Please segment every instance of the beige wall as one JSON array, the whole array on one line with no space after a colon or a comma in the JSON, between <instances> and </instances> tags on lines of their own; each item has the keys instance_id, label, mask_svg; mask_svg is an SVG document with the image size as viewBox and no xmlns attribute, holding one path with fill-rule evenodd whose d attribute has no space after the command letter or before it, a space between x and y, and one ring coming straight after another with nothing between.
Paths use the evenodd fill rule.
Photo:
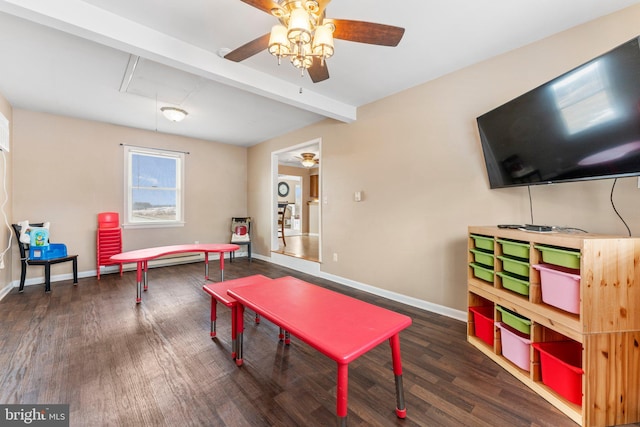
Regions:
<instances>
[{"instance_id":1,"label":"beige wall","mask_svg":"<svg viewBox=\"0 0 640 427\"><path fill-rule=\"evenodd\" d=\"M249 214L258 218L269 218L271 206L270 152L322 137L322 194L328 203L322 205L322 238L323 272L429 302L460 310L466 310L466 234L468 224L530 223L529 200L526 187L497 190L489 190L475 118L493 108L636 36L640 14L640 5L619 12L451 74L358 109L358 120L350 125L327 120L250 148L248 162ZM608 201L613 180L596 181L532 187L534 223L583 228L596 233L627 234ZM636 236L640 236L640 191L637 178L619 179L615 191L616 205ZM254 235L256 253L268 256L269 221L260 221ZM364 191L364 202L353 202L353 191ZM339 255L338 262L331 261L333 252Z\"/></svg>"},{"instance_id":2,"label":"beige wall","mask_svg":"<svg viewBox=\"0 0 640 427\"><path fill-rule=\"evenodd\" d=\"M0 158L0 194L0 205L5 202L3 210L7 220L11 224L12 201L11 197L12 191L12 172L13 130L13 111L12 107L4 97L0 93L0 112L9 120L9 129L10 139L9 152L4 152L6 163ZM0 270L0 291L11 283L12 250L8 250L4 257L4 269ZM5 219L0 211L1 220L0 233L0 252L5 251L11 238L13 231L5 225ZM6 188L7 194L4 193Z\"/></svg>"},{"instance_id":3,"label":"beige wall","mask_svg":"<svg viewBox=\"0 0 640 427\"><path fill-rule=\"evenodd\" d=\"M95 272L96 257L95 238L98 212L117 211L123 219L123 144L183 151L191 153L186 156L185 191L185 227L153 229L123 229L124 250L166 245L199 242L227 242L230 235L230 217L247 215L247 149L224 144L129 128L102 123L16 109L14 113L14 135L12 153L15 166L13 193L13 220L51 221L51 241L66 244L70 253L79 253L79 272ZM69 273L69 266L57 265L52 267L52 275ZM19 268L14 260L13 280L19 279ZM44 274L36 268L27 277L40 277Z\"/></svg>"}]
</instances>

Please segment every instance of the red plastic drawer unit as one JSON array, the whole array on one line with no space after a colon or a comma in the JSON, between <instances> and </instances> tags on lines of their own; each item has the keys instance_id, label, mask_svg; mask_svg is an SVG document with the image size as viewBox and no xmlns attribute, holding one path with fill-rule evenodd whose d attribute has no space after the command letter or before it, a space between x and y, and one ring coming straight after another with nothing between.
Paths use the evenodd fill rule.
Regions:
<instances>
[{"instance_id":1,"label":"red plastic drawer unit","mask_svg":"<svg viewBox=\"0 0 640 427\"><path fill-rule=\"evenodd\" d=\"M475 336L476 336L489 345L493 347L494 343L494 331L493 306L479 306L475 307L469 307L469 309L473 315L475 330Z\"/></svg>"},{"instance_id":2,"label":"red plastic drawer unit","mask_svg":"<svg viewBox=\"0 0 640 427\"><path fill-rule=\"evenodd\" d=\"M571 402L577 405L582 405L582 377L584 372L582 368L582 347L581 343L574 341L555 341L553 342L547 342L533 343L532 345L540 354L540 359L542 382L546 385Z\"/></svg>"}]
</instances>

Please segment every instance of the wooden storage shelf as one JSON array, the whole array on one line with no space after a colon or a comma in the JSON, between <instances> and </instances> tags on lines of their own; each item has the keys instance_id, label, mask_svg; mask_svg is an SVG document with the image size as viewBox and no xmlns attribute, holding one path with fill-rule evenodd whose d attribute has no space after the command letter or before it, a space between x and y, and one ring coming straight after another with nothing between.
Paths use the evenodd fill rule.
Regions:
<instances>
[{"instance_id":1,"label":"wooden storage shelf","mask_svg":"<svg viewBox=\"0 0 640 427\"><path fill-rule=\"evenodd\" d=\"M580 425L600 427L640 422L640 309L640 239L588 234L558 233L537 233L486 226L470 226L469 230L468 249L468 265L475 263L478 254L492 273L492 282L475 277L474 268L468 266L468 306L493 306L493 321L501 320L501 311L497 309L498 305L531 321L530 340L536 343L570 340L580 343L582 350L582 405L576 405L542 382L540 354L530 346L530 370L521 369L502 355L500 328L493 327L493 345L487 345L492 337L479 338L475 336L474 316L469 312L468 341L473 345ZM540 274L533 266L542 263L542 254L536 245L544 245L568 250L572 257L574 251L579 255L580 279L577 285L580 291L579 314L572 313L543 302ZM528 259L514 258L528 263L528 274L521 264L515 264L528 282L528 296L503 287L501 275L503 268L503 258L501 239L516 241L528 254ZM479 249L493 255L493 266L489 265L491 258L483 256Z\"/></svg>"}]
</instances>

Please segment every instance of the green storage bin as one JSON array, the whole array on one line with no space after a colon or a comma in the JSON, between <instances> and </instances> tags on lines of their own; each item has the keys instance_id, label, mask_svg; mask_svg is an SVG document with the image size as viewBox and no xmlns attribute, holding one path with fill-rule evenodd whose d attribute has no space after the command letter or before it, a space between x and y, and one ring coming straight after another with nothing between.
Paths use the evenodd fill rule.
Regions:
<instances>
[{"instance_id":1,"label":"green storage bin","mask_svg":"<svg viewBox=\"0 0 640 427\"><path fill-rule=\"evenodd\" d=\"M474 272L474 276L480 279L484 280L488 282L493 283L494 279L494 273L493 269L481 265L477 263L469 263L470 267L472 267Z\"/></svg>"},{"instance_id":2,"label":"green storage bin","mask_svg":"<svg viewBox=\"0 0 640 427\"><path fill-rule=\"evenodd\" d=\"M502 278L502 284L503 288L507 289L525 296L529 296L529 281L509 274L505 272L497 272L496 274Z\"/></svg>"},{"instance_id":3,"label":"green storage bin","mask_svg":"<svg viewBox=\"0 0 640 427\"><path fill-rule=\"evenodd\" d=\"M497 310L501 312L502 316L502 322L521 332L525 334L530 334L531 320L517 314L505 308L498 305Z\"/></svg>"},{"instance_id":4,"label":"green storage bin","mask_svg":"<svg viewBox=\"0 0 640 427\"><path fill-rule=\"evenodd\" d=\"M475 248L493 252L494 248L494 241L493 237L489 237L480 235L471 234L470 236L474 241Z\"/></svg>"},{"instance_id":5,"label":"green storage bin","mask_svg":"<svg viewBox=\"0 0 640 427\"><path fill-rule=\"evenodd\" d=\"M580 269L580 253L578 250L574 250L541 245L534 245L535 248L541 251L543 262L546 263L561 266L568 268L576 269Z\"/></svg>"},{"instance_id":6,"label":"green storage bin","mask_svg":"<svg viewBox=\"0 0 640 427\"><path fill-rule=\"evenodd\" d=\"M517 257L518 258L529 259L530 251L530 244L526 242L522 242L509 240L505 239L497 239L498 243L501 245L503 254L509 256Z\"/></svg>"},{"instance_id":7,"label":"green storage bin","mask_svg":"<svg viewBox=\"0 0 640 427\"><path fill-rule=\"evenodd\" d=\"M523 261L503 256L497 256L502 262L503 266L503 270L512 273L516 274L520 276L528 278L530 274L530 266L528 262Z\"/></svg>"},{"instance_id":8,"label":"green storage bin","mask_svg":"<svg viewBox=\"0 0 640 427\"><path fill-rule=\"evenodd\" d=\"M476 249L470 249L474 256L474 260L475 262L489 267L493 270L494 262L494 257L493 253L490 253Z\"/></svg>"}]
</instances>

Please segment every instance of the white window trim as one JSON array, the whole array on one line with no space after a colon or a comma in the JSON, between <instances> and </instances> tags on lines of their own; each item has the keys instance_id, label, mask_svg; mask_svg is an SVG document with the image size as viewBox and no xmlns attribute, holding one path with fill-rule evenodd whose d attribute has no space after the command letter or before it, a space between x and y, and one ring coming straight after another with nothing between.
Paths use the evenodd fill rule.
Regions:
<instances>
[{"instance_id":1,"label":"white window trim","mask_svg":"<svg viewBox=\"0 0 640 427\"><path fill-rule=\"evenodd\" d=\"M181 152L150 148L132 146L124 145L124 215L123 228L154 228L183 227L185 224L184 188L185 184L185 153ZM176 211L178 219L174 221L156 221L147 223L141 222L131 222L129 207L132 195L131 157L133 153L138 154L145 154L154 156L167 157L178 159L178 169L177 173L178 177L177 188L178 193Z\"/></svg>"}]
</instances>

